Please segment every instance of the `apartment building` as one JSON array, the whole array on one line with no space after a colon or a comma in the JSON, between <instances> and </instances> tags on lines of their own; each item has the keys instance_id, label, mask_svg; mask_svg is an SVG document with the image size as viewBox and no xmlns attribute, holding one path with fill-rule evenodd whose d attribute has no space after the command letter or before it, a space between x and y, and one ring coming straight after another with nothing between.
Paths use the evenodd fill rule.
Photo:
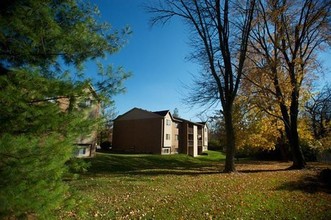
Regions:
<instances>
[{"instance_id":1,"label":"apartment building","mask_svg":"<svg viewBox=\"0 0 331 220\"><path fill-rule=\"evenodd\" d=\"M83 94L74 97L75 101L74 108L82 112L84 116L83 120L86 119L97 119L100 114L100 107L101 107L99 98L92 86L88 85L83 91ZM76 146L75 157L91 157L95 156L96 149L97 143L97 129L93 129L93 131L86 135L81 135L75 139L75 143L72 143ZM64 97L66 96L57 98L58 105L62 111L68 111L71 105L70 101L70 97Z\"/></svg>"},{"instance_id":2,"label":"apartment building","mask_svg":"<svg viewBox=\"0 0 331 220\"><path fill-rule=\"evenodd\" d=\"M113 145L112 149L119 152L134 153L170 154L183 153L193 156L197 156L208 149L208 128L206 123L192 122L188 120L177 117L173 117L169 110L153 112L137 108L134 108L129 111L119 116L114 120L113 135Z\"/></svg>"}]
</instances>

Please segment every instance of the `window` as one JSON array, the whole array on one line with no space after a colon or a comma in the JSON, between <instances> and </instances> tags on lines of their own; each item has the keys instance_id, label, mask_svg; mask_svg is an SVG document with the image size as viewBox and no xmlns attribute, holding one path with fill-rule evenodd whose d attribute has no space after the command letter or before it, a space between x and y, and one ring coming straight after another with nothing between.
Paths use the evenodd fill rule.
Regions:
<instances>
[{"instance_id":1,"label":"window","mask_svg":"<svg viewBox=\"0 0 331 220\"><path fill-rule=\"evenodd\" d=\"M82 147L78 146L78 148L75 153L77 154L75 155L79 157L80 156L86 156L84 155L88 152L87 151L86 147Z\"/></svg>"},{"instance_id":2,"label":"window","mask_svg":"<svg viewBox=\"0 0 331 220\"><path fill-rule=\"evenodd\" d=\"M87 99L83 100L78 103L78 106L81 108L85 108L93 106L92 105L92 100L90 99Z\"/></svg>"},{"instance_id":3,"label":"window","mask_svg":"<svg viewBox=\"0 0 331 220\"><path fill-rule=\"evenodd\" d=\"M166 134L166 140L170 140L170 134Z\"/></svg>"},{"instance_id":4,"label":"window","mask_svg":"<svg viewBox=\"0 0 331 220\"><path fill-rule=\"evenodd\" d=\"M79 155L85 155L86 153L86 148L81 148L83 149L79 149Z\"/></svg>"},{"instance_id":5,"label":"window","mask_svg":"<svg viewBox=\"0 0 331 220\"><path fill-rule=\"evenodd\" d=\"M166 120L166 125L169 126L171 125L171 120L167 119Z\"/></svg>"},{"instance_id":6,"label":"window","mask_svg":"<svg viewBox=\"0 0 331 220\"><path fill-rule=\"evenodd\" d=\"M176 134L175 136L175 140L179 140L179 135Z\"/></svg>"},{"instance_id":7,"label":"window","mask_svg":"<svg viewBox=\"0 0 331 220\"><path fill-rule=\"evenodd\" d=\"M171 153L170 148L163 148L162 150L162 154L170 154Z\"/></svg>"}]
</instances>

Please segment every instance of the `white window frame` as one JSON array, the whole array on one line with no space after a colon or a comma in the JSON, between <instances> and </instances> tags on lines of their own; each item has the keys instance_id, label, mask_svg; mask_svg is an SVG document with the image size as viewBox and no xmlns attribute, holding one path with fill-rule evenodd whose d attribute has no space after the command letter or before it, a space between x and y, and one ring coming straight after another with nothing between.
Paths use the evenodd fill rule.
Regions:
<instances>
[{"instance_id":1,"label":"white window frame","mask_svg":"<svg viewBox=\"0 0 331 220\"><path fill-rule=\"evenodd\" d=\"M167 147L168 148L162 148L162 154L171 154L171 148Z\"/></svg>"}]
</instances>

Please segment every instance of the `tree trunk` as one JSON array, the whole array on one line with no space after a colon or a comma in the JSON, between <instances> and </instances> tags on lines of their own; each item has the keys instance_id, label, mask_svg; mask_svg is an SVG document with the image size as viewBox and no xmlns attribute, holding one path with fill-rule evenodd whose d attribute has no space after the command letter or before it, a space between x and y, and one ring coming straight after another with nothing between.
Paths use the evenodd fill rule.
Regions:
<instances>
[{"instance_id":1,"label":"tree trunk","mask_svg":"<svg viewBox=\"0 0 331 220\"><path fill-rule=\"evenodd\" d=\"M293 165L289 168L294 169L301 169L305 168L306 163L303 155L302 150L299 144L299 139L297 123L299 102L298 99L299 95L298 88L296 87L296 83L292 78L292 83L293 89L291 93L291 104L289 112L288 109L283 100L278 103L281 111L285 129L286 136L289 142L290 147L293 159ZM277 99L282 100L283 96L280 88L278 78L276 73L274 79L274 84L276 91ZM276 69L273 70L276 71Z\"/></svg>"},{"instance_id":2,"label":"tree trunk","mask_svg":"<svg viewBox=\"0 0 331 220\"><path fill-rule=\"evenodd\" d=\"M290 135L288 136L290 145L292 151L293 159L293 164L290 169L301 169L305 168L306 164L302 150L300 145L298 131L298 124L297 126L298 118L298 93L295 89L293 92L292 90L292 97L290 111L290 120L291 118L290 125Z\"/></svg>"},{"instance_id":3,"label":"tree trunk","mask_svg":"<svg viewBox=\"0 0 331 220\"><path fill-rule=\"evenodd\" d=\"M293 128L295 126L291 125L293 126L291 130L291 136L289 140L291 149L292 150L293 160L293 165L289 168L292 169L304 169L306 165L306 164L303 153L301 147L299 143L299 139L297 129Z\"/></svg>"},{"instance_id":4,"label":"tree trunk","mask_svg":"<svg viewBox=\"0 0 331 220\"><path fill-rule=\"evenodd\" d=\"M292 169L301 169L305 168L305 164L306 165L302 150L299 143L299 137L297 129L297 116L291 115L291 120L284 120L286 137L288 139L293 159L293 165L289 168ZM287 117L282 117L285 118Z\"/></svg>"},{"instance_id":5,"label":"tree trunk","mask_svg":"<svg viewBox=\"0 0 331 220\"><path fill-rule=\"evenodd\" d=\"M232 113L232 108L230 107L226 108L224 108L224 116L226 132L227 140L226 152L226 156L224 172L228 173L236 171L234 162L235 154L235 135L233 126Z\"/></svg>"},{"instance_id":6,"label":"tree trunk","mask_svg":"<svg viewBox=\"0 0 331 220\"><path fill-rule=\"evenodd\" d=\"M301 169L305 168L306 164L302 150L299 141L298 128L297 124L298 120L297 121L298 115L298 94L296 91L292 91L292 96L290 110L290 114L289 116L286 110L285 112L285 105L280 104L280 106L282 110L283 119L285 126L285 130L287 138L288 139L293 159L293 165L289 168L292 169Z\"/></svg>"},{"instance_id":7,"label":"tree trunk","mask_svg":"<svg viewBox=\"0 0 331 220\"><path fill-rule=\"evenodd\" d=\"M278 146L278 148L280 152L281 161L286 162L290 161L289 160L288 144L287 146L286 142L286 136L284 136L284 132L280 129L281 130L278 130L280 134L280 138L278 138L277 142L278 142L276 146Z\"/></svg>"}]
</instances>

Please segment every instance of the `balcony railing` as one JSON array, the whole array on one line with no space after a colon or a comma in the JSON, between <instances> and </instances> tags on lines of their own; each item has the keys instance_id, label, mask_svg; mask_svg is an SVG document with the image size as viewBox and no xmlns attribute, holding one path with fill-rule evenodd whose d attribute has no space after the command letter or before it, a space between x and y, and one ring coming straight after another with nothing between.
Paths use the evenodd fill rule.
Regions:
<instances>
[{"instance_id":1,"label":"balcony railing","mask_svg":"<svg viewBox=\"0 0 331 220\"><path fill-rule=\"evenodd\" d=\"M202 146L202 140L198 140L198 146Z\"/></svg>"},{"instance_id":2,"label":"balcony railing","mask_svg":"<svg viewBox=\"0 0 331 220\"><path fill-rule=\"evenodd\" d=\"M162 150L161 154L170 154L171 153L171 149L169 148L162 148Z\"/></svg>"},{"instance_id":3,"label":"balcony railing","mask_svg":"<svg viewBox=\"0 0 331 220\"><path fill-rule=\"evenodd\" d=\"M193 146L194 142L193 140L188 140L188 146Z\"/></svg>"}]
</instances>

